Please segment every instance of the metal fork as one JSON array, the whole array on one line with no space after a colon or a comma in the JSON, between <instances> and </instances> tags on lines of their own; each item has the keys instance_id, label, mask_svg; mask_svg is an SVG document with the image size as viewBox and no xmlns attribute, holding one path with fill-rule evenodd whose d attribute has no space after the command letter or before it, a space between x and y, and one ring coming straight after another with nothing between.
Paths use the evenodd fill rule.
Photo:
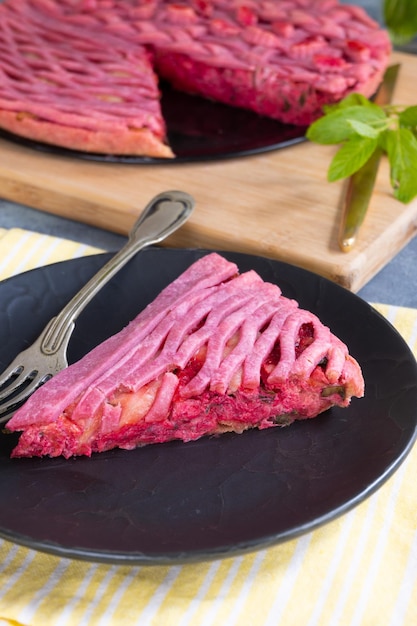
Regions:
<instances>
[{"instance_id":1,"label":"metal fork","mask_svg":"<svg viewBox=\"0 0 417 626\"><path fill-rule=\"evenodd\" d=\"M50 320L40 335L31 346L21 352L0 376L0 423L7 421L15 410L39 387L61 370L68 366L66 353L69 341L75 326L75 320L85 307L97 293L136 253L148 246L160 242L179 228L189 217L194 207L194 199L189 195L180 191L168 191L155 196L146 207L130 231L127 243L98 271L55 317Z\"/></svg>"}]
</instances>

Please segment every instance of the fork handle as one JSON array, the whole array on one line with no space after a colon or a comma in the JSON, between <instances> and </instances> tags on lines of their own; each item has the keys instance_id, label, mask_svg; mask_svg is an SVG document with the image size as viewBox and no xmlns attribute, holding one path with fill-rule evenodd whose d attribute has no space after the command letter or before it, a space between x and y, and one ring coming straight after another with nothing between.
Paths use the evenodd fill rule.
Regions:
<instances>
[{"instance_id":1,"label":"fork handle","mask_svg":"<svg viewBox=\"0 0 417 626\"><path fill-rule=\"evenodd\" d=\"M51 321L45 330L41 346L42 352L48 355L55 354L63 345L67 345L75 325L76 318L97 293L133 256L146 247L160 242L179 228L189 217L194 207L194 199L186 193L181 191L168 191L158 195L151 200L133 226L129 234L127 243L101 268Z\"/></svg>"}]
</instances>

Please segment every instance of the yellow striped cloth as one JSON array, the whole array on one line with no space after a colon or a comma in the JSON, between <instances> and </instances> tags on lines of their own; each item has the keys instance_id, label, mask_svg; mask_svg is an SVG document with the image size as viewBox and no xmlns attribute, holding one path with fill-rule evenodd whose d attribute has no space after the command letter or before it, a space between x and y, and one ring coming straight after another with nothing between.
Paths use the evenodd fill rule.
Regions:
<instances>
[{"instance_id":1,"label":"yellow striped cloth","mask_svg":"<svg viewBox=\"0 0 417 626\"><path fill-rule=\"evenodd\" d=\"M0 540L0 624L22 624L26 626L236 626L415 626L417 618L417 445L401 467L381 489L349 513L321 528L284 544L247 555L212 562L172 566L116 566L90 563L52 556ZM45 263L97 252L94 248L42 235L14 229L0 232L0 279ZM393 323L417 354L417 310L377 305L377 309Z\"/></svg>"}]
</instances>

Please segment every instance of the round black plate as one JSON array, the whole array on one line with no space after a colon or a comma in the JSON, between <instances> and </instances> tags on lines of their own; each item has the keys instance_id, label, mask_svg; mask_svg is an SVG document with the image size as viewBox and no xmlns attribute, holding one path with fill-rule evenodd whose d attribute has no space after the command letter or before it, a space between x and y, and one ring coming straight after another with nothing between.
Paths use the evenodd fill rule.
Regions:
<instances>
[{"instance_id":1,"label":"round black plate","mask_svg":"<svg viewBox=\"0 0 417 626\"><path fill-rule=\"evenodd\" d=\"M246 156L282 148L305 141L306 127L287 125L242 109L235 108L195 96L191 96L174 90L165 82L161 86L163 116L166 122L169 142L176 156L174 160L168 159L131 156L103 155L71 150L30 140L1 130L0 136L10 141L44 152L81 159L105 162L140 164L165 164L190 162Z\"/></svg>"},{"instance_id":2,"label":"round black plate","mask_svg":"<svg viewBox=\"0 0 417 626\"><path fill-rule=\"evenodd\" d=\"M281 542L313 529L352 508L377 489L394 472L410 450L417 433L417 369L415 359L403 339L390 324L362 299L321 277L277 261L234 253L221 253L237 262L242 271L253 267L265 279L279 284L285 295L297 299L302 307L312 310L344 340L363 368L366 385L366 398L353 400L349 409L333 409L312 420L295 423L289 427L202 439L191 443L175 442L128 451L114 450L87 458L10 460L9 455L17 436L4 434L0 435L0 535L12 541L62 556L114 563L177 563L235 555ZM71 362L126 324L168 283L205 252L196 250L149 249L140 254L104 288L79 318L70 344L69 357ZM110 256L106 254L55 264L14 277L0 284L0 369L39 334L44 325Z\"/></svg>"}]
</instances>

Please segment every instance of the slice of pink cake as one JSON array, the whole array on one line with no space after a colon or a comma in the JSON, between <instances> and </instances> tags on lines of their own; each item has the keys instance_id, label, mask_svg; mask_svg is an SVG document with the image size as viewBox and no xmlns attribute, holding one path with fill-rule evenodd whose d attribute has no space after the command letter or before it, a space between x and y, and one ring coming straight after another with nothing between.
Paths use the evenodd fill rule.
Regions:
<instances>
[{"instance_id":1,"label":"slice of pink cake","mask_svg":"<svg viewBox=\"0 0 417 626\"><path fill-rule=\"evenodd\" d=\"M361 397L365 390L360 367L343 343L314 314L299 308L296 302L283 296L278 286L264 281L252 270L239 275L237 266L214 252L198 260L174 281L126 327L40 387L14 415L7 426L10 431L21 431L18 445L12 453L13 457L89 455L118 447L126 449L178 439L185 442L230 431L240 433L251 428L262 429L289 424L295 420L314 417L332 406L348 407L352 396Z\"/></svg>"}]
</instances>

